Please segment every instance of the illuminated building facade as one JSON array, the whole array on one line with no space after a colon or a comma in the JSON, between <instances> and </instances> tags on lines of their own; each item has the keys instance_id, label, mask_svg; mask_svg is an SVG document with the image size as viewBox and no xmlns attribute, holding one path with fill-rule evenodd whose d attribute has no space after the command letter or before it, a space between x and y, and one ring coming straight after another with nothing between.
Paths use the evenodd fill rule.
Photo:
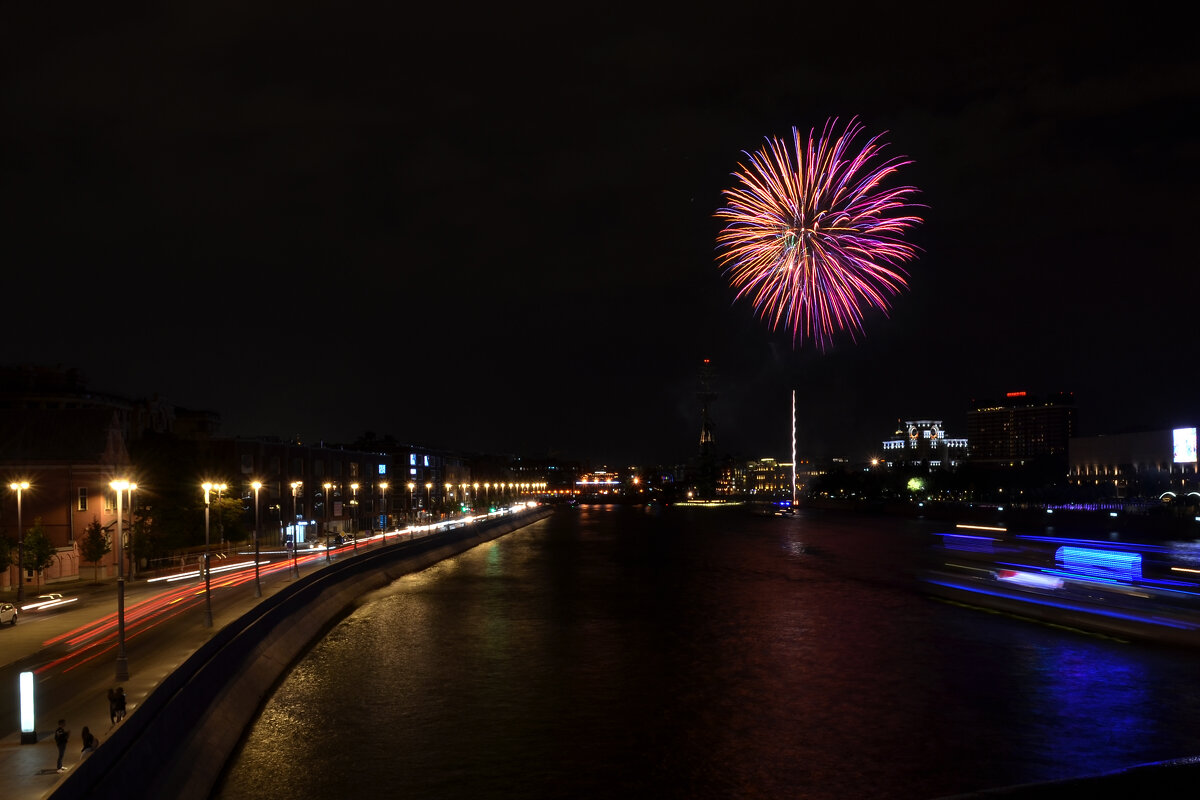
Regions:
<instances>
[{"instance_id":1,"label":"illuminated building facade","mask_svg":"<svg viewBox=\"0 0 1200 800\"><path fill-rule=\"evenodd\" d=\"M923 466L929 469L957 469L966 459L969 451L968 439L948 437L942 420L910 420L899 424L892 438L883 441L884 461L888 467L907 466Z\"/></svg>"},{"instance_id":2,"label":"illuminated building facade","mask_svg":"<svg viewBox=\"0 0 1200 800\"><path fill-rule=\"evenodd\" d=\"M1095 488L1100 496L1120 497L1165 497L1179 500L1200 488L1197 479L1197 427L1186 427L1167 430L1072 438L1069 444L1069 480L1074 486Z\"/></svg>"},{"instance_id":3,"label":"illuminated building facade","mask_svg":"<svg viewBox=\"0 0 1200 800\"><path fill-rule=\"evenodd\" d=\"M1061 393L1038 397L1019 390L991 401L975 401L967 416L967 435L970 442L970 457L973 464L1004 466L1019 466L1038 459L1053 458L1066 462L1069 444L1076 431L1076 409L1073 394Z\"/></svg>"}]
</instances>

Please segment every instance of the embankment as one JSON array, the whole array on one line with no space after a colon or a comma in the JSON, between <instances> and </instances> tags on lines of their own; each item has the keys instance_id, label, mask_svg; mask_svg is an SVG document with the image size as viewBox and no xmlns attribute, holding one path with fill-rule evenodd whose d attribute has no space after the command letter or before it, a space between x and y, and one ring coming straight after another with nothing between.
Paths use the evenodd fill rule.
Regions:
<instances>
[{"instance_id":1,"label":"embankment","mask_svg":"<svg viewBox=\"0 0 1200 800\"><path fill-rule=\"evenodd\" d=\"M358 598L401 577L551 515L553 510L541 508L486 523L469 525L415 541L405 541L340 561L304 578L257 604L254 609L220 630L162 682L100 748L67 777L51 795L53 800L104 797L200 800L208 797L241 737L276 684L304 652L355 605Z\"/></svg>"}]
</instances>

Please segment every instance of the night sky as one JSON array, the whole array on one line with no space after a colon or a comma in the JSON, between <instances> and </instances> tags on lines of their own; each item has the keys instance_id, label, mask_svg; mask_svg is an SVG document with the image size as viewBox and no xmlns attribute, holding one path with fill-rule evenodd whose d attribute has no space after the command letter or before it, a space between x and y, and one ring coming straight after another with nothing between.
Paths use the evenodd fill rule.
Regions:
<instances>
[{"instance_id":1,"label":"night sky","mask_svg":"<svg viewBox=\"0 0 1200 800\"><path fill-rule=\"evenodd\" d=\"M620 463L684 461L697 451L699 366L713 360L717 450L744 457L788 456L791 389L798 390L800 454L868 459L900 419L943 419L949 436L963 436L970 400L1010 391L1075 393L1082 435L1200 423L1196 255L1200 67L1193 29L1143 3L1108 18L1093 4L1055 13L1015 4L913 13L909 5L683 4L669 13L646 3L475 7L443 2L399 12L396 6L208 1L126 5L7 3L0 10L0 227L4 267L2 363L78 367L96 390L220 412L225 433L348 442L366 430L429 446ZM740 159L765 139L854 117L913 162L897 178L920 188L923 222L908 238L922 249L889 315L870 314L858 342L844 336L825 354L770 329L730 290L715 261L716 211Z\"/></svg>"}]
</instances>

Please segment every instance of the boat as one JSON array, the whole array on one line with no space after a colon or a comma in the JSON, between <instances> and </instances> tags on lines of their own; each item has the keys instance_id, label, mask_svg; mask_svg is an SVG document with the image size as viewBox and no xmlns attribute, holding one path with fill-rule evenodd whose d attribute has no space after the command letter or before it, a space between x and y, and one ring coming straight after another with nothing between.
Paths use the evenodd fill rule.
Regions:
<instances>
[{"instance_id":1,"label":"boat","mask_svg":"<svg viewBox=\"0 0 1200 800\"><path fill-rule=\"evenodd\" d=\"M925 574L926 593L941 599L1116 638L1200 648L1200 585L1197 570L1174 559L1167 546L1029 535L1013 535L1001 527L959 525L953 532L937 533L932 553L937 557Z\"/></svg>"}]
</instances>

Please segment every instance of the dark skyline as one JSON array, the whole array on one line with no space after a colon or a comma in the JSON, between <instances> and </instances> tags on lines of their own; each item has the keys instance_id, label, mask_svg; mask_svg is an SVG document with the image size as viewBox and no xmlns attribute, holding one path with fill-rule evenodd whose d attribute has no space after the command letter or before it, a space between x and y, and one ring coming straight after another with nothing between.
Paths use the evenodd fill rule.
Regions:
<instances>
[{"instance_id":1,"label":"dark skyline","mask_svg":"<svg viewBox=\"0 0 1200 800\"><path fill-rule=\"evenodd\" d=\"M970 399L1014 390L1075 393L1082 435L1197 423L1197 274L1189 235L1196 212L1200 70L1190 32L1168 16L1140 9L1137 19L1022 7L918 13L899 5L816 11L791 4L559 9L356 9L302 2L61 9L10 5L0 12L1 191L5 272L3 362L78 367L98 392L165 396L177 405L220 412L226 433L348 442L366 431L439 447L620 462L678 461L696 452L700 429L699 364L713 360L717 451L752 457L787 453L791 389L798 390L800 451L866 459L899 418L943 419L951 436L963 436ZM913 162L900 178L919 187L924 221L908 238L922 249L889 315L868 315L864 336L821 353L768 329L728 287L715 261L716 211L739 160L769 137L855 117Z\"/></svg>"}]
</instances>

